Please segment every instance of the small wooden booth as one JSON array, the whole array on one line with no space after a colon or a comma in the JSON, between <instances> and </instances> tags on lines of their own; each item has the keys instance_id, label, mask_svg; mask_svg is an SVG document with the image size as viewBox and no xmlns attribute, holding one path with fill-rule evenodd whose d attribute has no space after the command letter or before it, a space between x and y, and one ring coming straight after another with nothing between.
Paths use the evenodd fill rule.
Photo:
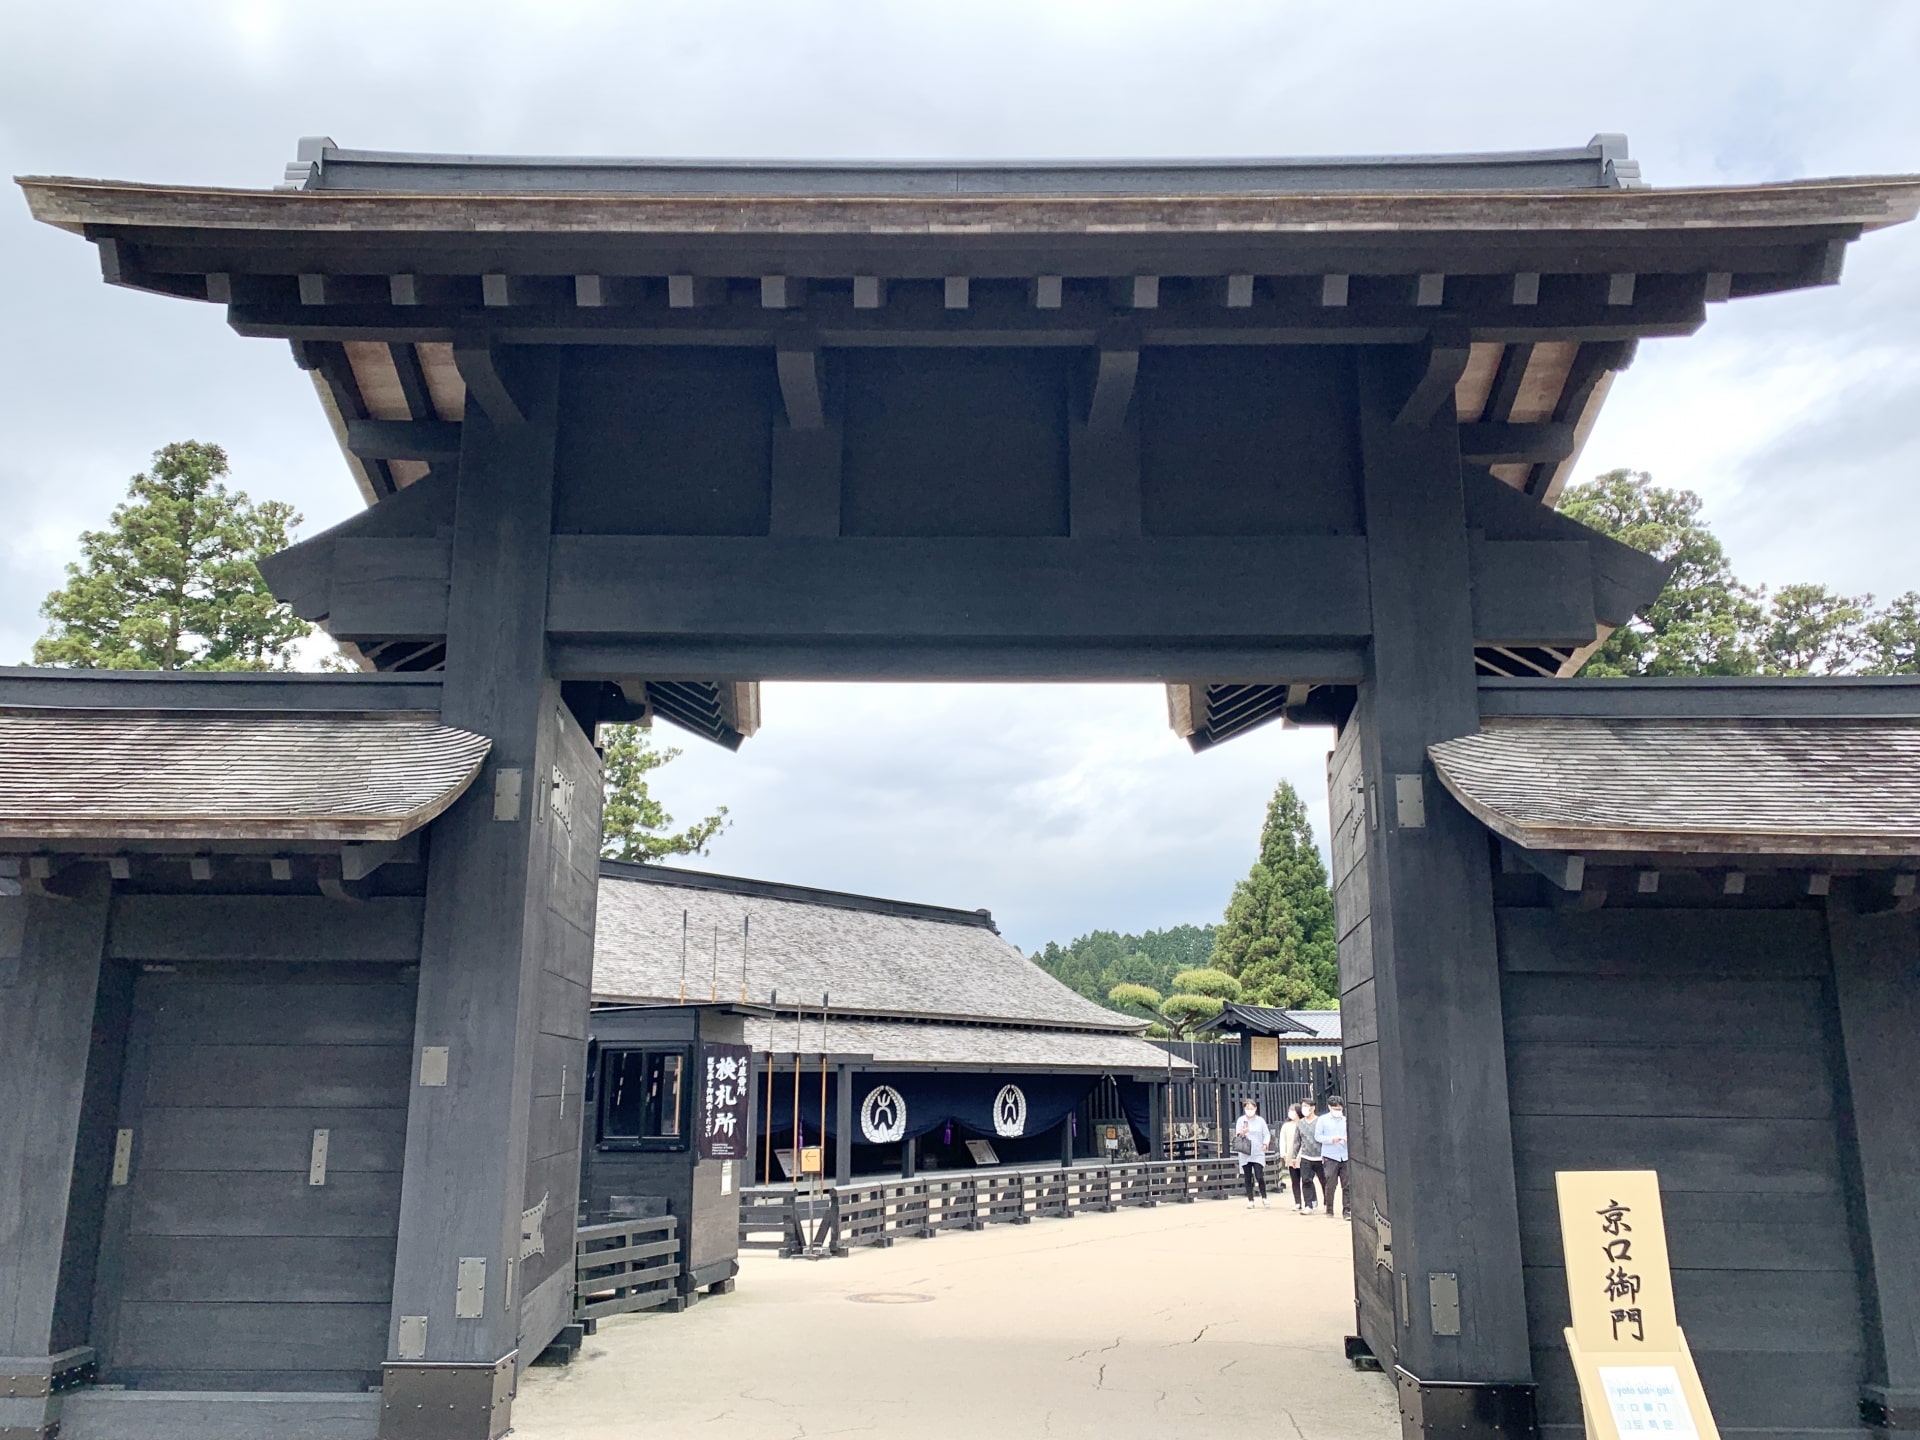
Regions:
<instances>
[{"instance_id":1,"label":"small wooden booth","mask_svg":"<svg viewBox=\"0 0 1920 1440\"><path fill-rule=\"evenodd\" d=\"M438 1436L484 1439L502 1433L517 1374L570 1317L589 949L598 835L598 762L585 736L557 704L524 752L446 720L441 676L179 675L0 671L0 1176L0 1436L74 1440ZM476 848L518 849L540 877L525 905L505 905L470 869ZM449 940L474 913L533 942L505 975ZM546 997L524 1030L468 1002L499 985Z\"/></svg>"},{"instance_id":2,"label":"small wooden booth","mask_svg":"<svg viewBox=\"0 0 1920 1440\"><path fill-rule=\"evenodd\" d=\"M582 1154L581 1207L583 1225L661 1217L672 1218L678 1258L672 1306L678 1309L699 1293L724 1294L733 1288L737 1267L740 1192L749 1181L752 1156L749 1104L752 1058L744 1037L745 1009L723 1004L608 1006L593 1011L588 1051Z\"/></svg>"}]
</instances>

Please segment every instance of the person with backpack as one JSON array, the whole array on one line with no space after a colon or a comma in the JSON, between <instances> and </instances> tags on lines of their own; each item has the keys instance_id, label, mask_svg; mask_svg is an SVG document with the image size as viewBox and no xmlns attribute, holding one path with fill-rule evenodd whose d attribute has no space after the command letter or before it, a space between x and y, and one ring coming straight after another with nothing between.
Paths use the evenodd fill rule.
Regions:
<instances>
[{"instance_id":1,"label":"person with backpack","mask_svg":"<svg viewBox=\"0 0 1920 1440\"><path fill-rule=\"evenodd\" d=\"M1256 1187L1262 1208L1269 1208L1265 1175L1267 1153L1272 1141L1272 1133L1266 1121L1259 1114L1256 1100L1249 1098L1243 1102L1243 1113L1236 1125L1234 1146L1249 1208L1254 1208Z\"/></svg>"},{"instance_id":2,"label":"person with backpack","mask_svg":"<svg viewBox=\"0 0 1920 1440\"><path fill-rule=\"evenodd\" d=\"M1295 1130L1295 1157L1298 1165L1294 1172L1299 1191L1299 1211L1303 1214L1315 1213L1319 1198L1317 1181L1321 1167L1322 1146L1315 1132L1315 1103L1310 1097L1300 1104L1301 1115Z\"/></svg>"}]
</instances>

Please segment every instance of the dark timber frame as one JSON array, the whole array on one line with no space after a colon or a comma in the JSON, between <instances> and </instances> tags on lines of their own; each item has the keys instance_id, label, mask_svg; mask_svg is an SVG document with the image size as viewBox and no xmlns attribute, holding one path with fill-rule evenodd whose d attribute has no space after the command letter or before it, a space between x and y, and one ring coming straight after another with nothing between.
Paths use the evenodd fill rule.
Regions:
<instances>
[{"instance_id":1,"label":"dark timber frame","mask_svg":"<svg viewBox=\"0 0 1920 1440\"><path fill-rule=\"evenodd\" d=\"M372 508L265 566L277 593L382 668L445 669L444 715L494 741L480 791L441 822L425 903L417 1045L450 1048L453 1083L413 1093L383 1434L417 1434L415 1403L455 1402L438 1435L491 1435L504 1425L516 1344L564 1291L515 1275L520 1181L573 1160L536 1152L543 1012L568 1036L585 1020L586 994L543 975L540 955L579 944L579 866L556 867L515 817L586 810L596 722L661 714L734 745L753 728L753 683L768 677L1150 679L1168 682L1172 722L1198 748L1280 716L1343 727L1333 769L1352 1103L1362 1135L1354 1187L1363 1330L1398 1363L1409 1434L1532 1434L1534 1374L1511 1135L1487 1119L1510 1111L1492 866L1484 833L1434 780L1428 749L1479 727L1478 675L1565 676L1660 589L1664 568L1551 512L1610 383L1641 337L1691 334L1716 301L1834 283L1850 241L1915 214L1920 181L1887 178L1668 192L1644 188L1619 136L1562 152L1377 161L1055 166L780 166L466 160L354 152L308 141L281 192L24 180L35 215L95 243L108 282L222 305L239 334L286 339L317 385ZM1375 1213L1392 1231L1393 1305L1378 1297ZM1458 1311L1427 1299L1450 1276Z\"/></svg>"}]
</instances>

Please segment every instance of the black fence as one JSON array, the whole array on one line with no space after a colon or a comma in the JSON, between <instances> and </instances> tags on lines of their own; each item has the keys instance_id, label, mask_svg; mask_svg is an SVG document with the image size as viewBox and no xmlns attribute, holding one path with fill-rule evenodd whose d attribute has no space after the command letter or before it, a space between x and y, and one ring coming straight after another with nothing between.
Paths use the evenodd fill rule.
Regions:
<instances>
[{"instance_id":1,"label":"black fence","mask_svg":"<svg viewBox=\"0 0 1920 1440\"><path fill-rule=\"evenodd\" d=\"M794 1238L812 1232L834 1236L811 1254L842 1255L853 1245L887 1247L898 1238L926 1238L947 1230L980 1230L991 1224L1027 1224L1037 1218L1066 1218L1085 1213L1230 1198L1240 1192L1236 1161L1230 1158L1193 1158L1070 1166L994 1167L911 1178L877 1178L822 1188L818 1193L777 1186L748 1186L742 1193L740 1248L778 1250L783 1256L801 1253Z\"/></svg>"}]
</instances>

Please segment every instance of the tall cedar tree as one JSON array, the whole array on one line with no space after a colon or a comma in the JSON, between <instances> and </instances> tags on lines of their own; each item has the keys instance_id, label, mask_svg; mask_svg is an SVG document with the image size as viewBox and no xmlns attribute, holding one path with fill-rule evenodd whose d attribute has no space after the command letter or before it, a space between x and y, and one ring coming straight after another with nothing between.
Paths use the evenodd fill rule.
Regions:
<instances>
[{"instance_id":1,"label":"tall cedar tree","mask_svg":"<svg viewBox=\"0 0 1920 1440\"><path fill-rule=\"evenodd\" d=\"M1314 841L1306 809L1290 783L1282 779L1272 795L1261 837L1259 855L1247 877L1237 884L1217 933L1211 966L1238 978L1248 1003L1289 1008L1331 1008L1338 1004L1338 970L1333 908L1327 873Z\"/></svg>"},{"instance_id":2,"label":"tall cedar tree","mask_svg":"<svg viewBox=\"0 0 1920 1440\"><path fill-rule=\"evenodd\" d=\"M673 831L674 819L650 793L647 776L683 753L677 747L655 748L649 731L638 724L617 724L602 728L604 785L603 857L638 863L654 863L673 855L705 855L710 841L727 828L727 806L680 831Z\"/></svg>"},{"instance_id":3,"label":"tall cedar tree","mask_svg":"<svg viewBox=\"0 0 1920 1440\"><path fill-rule=\"evenodd\" d=\"M33 662L41 665L139 670L264 670L290 667L294 643L309 635L310 627L274 598L261 576L256 562L286 547L300 516L284 501L252 502L245 492L227 490L228 460L220 446L186 440L156 451L150 471L133 476L126 501L114 509L106 529L81 534L82 562L67 565L67 584L49 595L40 610L50 629L34 646Z\"/></svg>"}]
</instances>

